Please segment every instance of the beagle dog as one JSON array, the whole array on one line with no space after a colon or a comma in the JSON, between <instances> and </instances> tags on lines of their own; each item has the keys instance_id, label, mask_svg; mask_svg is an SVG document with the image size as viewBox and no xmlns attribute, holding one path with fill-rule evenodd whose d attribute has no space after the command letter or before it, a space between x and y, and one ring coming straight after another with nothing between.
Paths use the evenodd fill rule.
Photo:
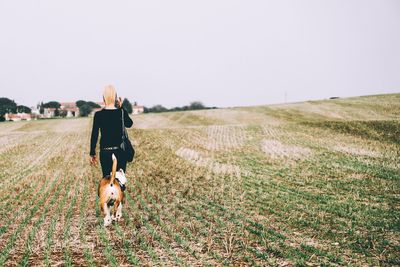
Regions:
<instances>
[{"instance_id":1,"label":"beagle dog","mask_svg":"<svg viewBox=\"0 0 400 267\"><path fill-rule=\"evenodd\" d=\"M104 226L108 226L114 221L119 221L122 217L122 205L124 202L124 191L125 187L126 179L125 175L122 169L117 172L117 159L113 153L112 158L113 162L111 175L106 177L102 179L99 185L98 192L100 199L100 208L104 215Z\"/></svg>"}]
</instances>

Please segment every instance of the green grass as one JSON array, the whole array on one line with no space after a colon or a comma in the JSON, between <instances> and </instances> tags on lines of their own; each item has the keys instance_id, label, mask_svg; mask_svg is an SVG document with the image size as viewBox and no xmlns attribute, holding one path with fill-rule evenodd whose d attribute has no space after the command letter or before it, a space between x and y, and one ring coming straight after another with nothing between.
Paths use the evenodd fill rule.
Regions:
<instances>
[{"instance_id":1,"label":"green grass","mask_svg":"<svg viewBox=\"0 0 400 267\"><path fill-rule=\"evenodd\" d=\"M25 228L30 222L36 213L48 199L50 196L50 201L49 205L51 206L57 198L59 193L62 188L63 182L57 185L54 194L50 195L51 190L48 190L30 210L28 214L19 225L12 235L8 239L6 246L2 250L0 254L0 266L2 266L5 262L9 256L10 251L13 247L19 235ZM49 206L46 206L39 219L36 223L36 228L34 224L33 232L36 231L38 224L39 226L42 222L49 209ZM32 241L35 234L28 236L27 243L27 248L29 253L29 245ZM56 184L56 178L51 185L52 189ZM24 259L23 263L27 261Z\"/></svg>"},{"instance_id":2,"label":"green grass","mask_svg":"<svg viewBox=\"0 0 400 267\"><path fill-rule=\"evenodd\" d=\"M369 139L386 142L391 142L396 144L400 144L400 121L390 120L389 121L383 120L378 121L348 121L344 122L340 121L326 121L314 123L307 122L303 124L307 126L314 127L318 127L326 129L340 133L347 134L354 136L358 136L365 139Z\"/></svg>"},{"instance_id":3,"label":"green grass","mask_svg":"<svg viewBox=\"0 0 400 267\"><path fill-rule=\"evenodd\" d=\"M87 154L92 119L34 121L21 124L21 141L11 144L6 153L0 153L0 177L3 186L0 190L1 214L0 265L12 265L17 258L20 265L52 265L56 260L65 265L154 266L376 266L399 265L400 241L400 197L399 134L400 94L252 107L214 110L141 115L132 117L137 128L129 130L137 152L135 161L127 167L128 181L122 221L105 228L97 197L97 186L101 177L100 167L89 167ZM63 177L75 177L59 183L48 178L55 173ZM43 247L38 240L41 227L47 227ZM5 193L10 189L20 190L15 198ZM14 203L16 212L8 216L10 203ZM9 134L12 128L0 128L0 134ZM35 131L41 131L42 136L30 137ZM55 244L63 244L56 252ZM24 162L16 161L21 156Z\"/></svg>"}]
</instances>

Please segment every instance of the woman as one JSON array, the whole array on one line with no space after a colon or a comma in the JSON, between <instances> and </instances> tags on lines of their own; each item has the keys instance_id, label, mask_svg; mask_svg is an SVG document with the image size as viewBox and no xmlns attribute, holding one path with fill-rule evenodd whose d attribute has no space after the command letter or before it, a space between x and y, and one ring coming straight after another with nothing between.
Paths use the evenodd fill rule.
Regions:
<instances>
[{"instance_id":1,"label":"woman","mask_svg":"<svg viewBox=\"0 0 400 267\"><path fill-rule=\"evenodd\" d=\"M126 172L126 167L127 161L122 150L121 150L120 145L122 141L122 111L123 113L125 127L130 128L133 123L126 110L122 108L121 98L118 98L117 109L115 106L117 96L114 86L109 85L104 88L103 99L106 107L95 113L93 123L91 136L90 153L91 158L90 161L92 165L97 163L96 155L96 151L95 151L98 138L99 128L101 132L100 147L100 161L102 169L103 177L109 176L112 169L112 153L116 156L118 161L117 170L122 169Z\"/></svg>"}]
</instances>

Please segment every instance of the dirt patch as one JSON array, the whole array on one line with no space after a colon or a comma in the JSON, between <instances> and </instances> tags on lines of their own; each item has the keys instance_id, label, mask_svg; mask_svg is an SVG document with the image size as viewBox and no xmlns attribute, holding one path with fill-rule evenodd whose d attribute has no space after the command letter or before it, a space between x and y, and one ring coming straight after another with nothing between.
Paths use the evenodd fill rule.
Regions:
<instances>
[{"instance_id":1,"label":"dirt patch","mask_svg":"<svg viewBox=\"0 0 400 267\"><path fill-rule=\"evenodd\" d=\"M245 127L241 126L232 126L216 125L210 126L205 128L205 131L208 137L202 137L192 140L204 148L210 151L230 151L233 149L237 149L243 147L247 138Z\"/></svg>"},{"instance_id":2,"label":"dirt patch","mask_svg":"<svg viewBox=\"0 0 400 267\"><path fill-rule=\"evenodd\" d=\"M211 158L207 157L204 157L201 153L191 149L182 147L176 151L176 155L186 160L195 165L200 167L204 167L217 174L226 174L240 176L240 169L239 167L235 165L227 164L216 162Z\"/></svg>"},{"instance_id":3,"label":"dirt patch","mask_svg":"<svg viewBox=\"0 0 400 267\"><path fill-rule=\"evenodd\" d=\"M307 148L292 145L284 144L279 141L275 140L264 139L262 142L261 146L264 153L269 157L273 159L289 158L292 159L301 159L311 154L311 150Z\"/></svg>"}]
</instances>

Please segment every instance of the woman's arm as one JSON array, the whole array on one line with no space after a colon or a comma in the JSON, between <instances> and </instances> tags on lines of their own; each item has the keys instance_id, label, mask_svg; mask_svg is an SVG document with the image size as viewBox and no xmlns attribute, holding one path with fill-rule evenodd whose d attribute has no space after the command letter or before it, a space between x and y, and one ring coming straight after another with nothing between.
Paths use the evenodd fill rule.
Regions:
<instances>
[{"instance_id":1,"label":"woman's arm","mask_svg":"<svg viewBox=\"0 0 400 267\"><path fill-rule=\"evenodd\" d=\"M129 128L133 125L133 121L132 120L129 116L129 113L124 109L123 108L124 112L124 121L125 127Z\"/></svg>"},{"instance_id":2,"label":"woman's arm","mask_svg":"<svg viewBox=\"0 0 400 267\"><path fill-rule=\"evenodd\" d=\"M98 138L99 128L100 128L99 124L98 113L96 112L94 116L92 131L91 135L90 150L90 156L94 156L96 155L96 151L95 150Z\"/></svg>"},{"instance_id":3,"label":"woman's arm","mask_svg":"<svg viewBox=\"0 0 400 267\"><path fill-rule=\"evenodd\" d=\"M130 128L133 124L133 122L129 116L129 114L122 106L122 100L120 96L117 100L119 108L121 108L123 111L124 121L124 125L126 128Z\"/></svg>"}]
</instances>

